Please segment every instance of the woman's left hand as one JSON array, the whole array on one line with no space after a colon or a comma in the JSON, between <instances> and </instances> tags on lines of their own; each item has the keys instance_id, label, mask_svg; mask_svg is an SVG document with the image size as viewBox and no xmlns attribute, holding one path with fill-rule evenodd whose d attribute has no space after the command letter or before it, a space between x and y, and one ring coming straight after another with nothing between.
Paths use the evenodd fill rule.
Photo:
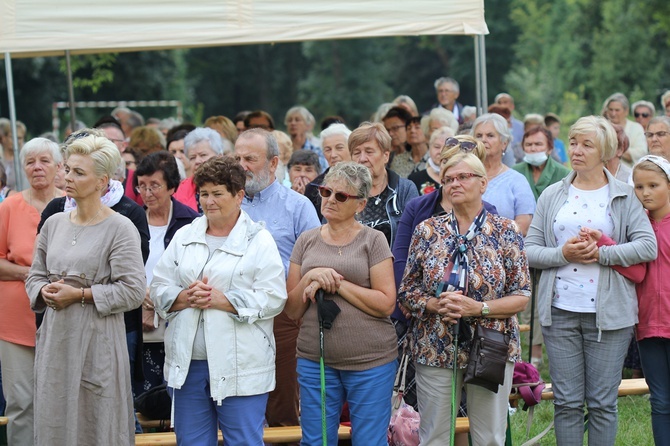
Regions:
<instances>
[{"instance_id":1,"label":"woman's left hand","mask_svg":"<svg viewBox=\"0 0 670 446\"><path fill-rule=\"evenodd\" d=\"M463 295L462 291L455 291L453 292L445 292L440 295L439 304L440 308L437 312L443 316L443 321L447 323L456 324L460 318L471 316L481 316L481 303L467 296Z\"/></svg>"},{"instance_id":2,"label":"woman's left hand","mask_svg":"<svg viewBox=\"0 0 670 446\"><path fill-rule=\"evenodd\" d=\"M59 280L60 281L50 283L42 288L42 296L45 304L56 311L64 309L76 302L81 301L81 289L65 284L63 279Z\"/></svg>"},{"instance_id":3,"label":"woman's left hand","mask_svg":"<svg viewBox=\"0 0 670 446\"><path fill-rule=\"evenodd\" d=\"M208 284L208 278L204 276L201 281L199 280L190 285L191 293L190 298L188 298L191 308L204 309L217 309L237 314L237 312L225 295L222 292Z\"/></svg>"}]
</instances>

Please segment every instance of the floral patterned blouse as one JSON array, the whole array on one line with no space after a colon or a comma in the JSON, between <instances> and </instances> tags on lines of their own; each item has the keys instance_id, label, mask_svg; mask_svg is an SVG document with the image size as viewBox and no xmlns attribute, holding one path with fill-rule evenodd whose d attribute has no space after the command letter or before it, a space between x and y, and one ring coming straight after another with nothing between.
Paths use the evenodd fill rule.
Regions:
<instances>
[{"instance_id":1,"label":"floral patterned blouse","mask_svg":"<svg viewBox=\"0 0 670 446\"><path fill-rule=\"evenodd\" d=\"M449 223L451 214L430 218L419 224L415 229L409 249L407 264L398 295L399 302L409 310L412 316L412 334L411 349L413 357L418 364L447 368L453 364L453 333L437 314L425 312L426 302L435 295L456 244L456 238ZM489 213L480 231L468 244L469 285L468 296L480 302L489 301L511 295L531 296L531 284L523 238L514 221ZM473 334L478 320L485 327L509 332L511 336L508 360L515 362L521 361L518 320L514 316L508 319L498 319L474 317L464 319ZM458 362L460 369L467 366L471 342L459 343Z\"/></svg>"}]
</instances>

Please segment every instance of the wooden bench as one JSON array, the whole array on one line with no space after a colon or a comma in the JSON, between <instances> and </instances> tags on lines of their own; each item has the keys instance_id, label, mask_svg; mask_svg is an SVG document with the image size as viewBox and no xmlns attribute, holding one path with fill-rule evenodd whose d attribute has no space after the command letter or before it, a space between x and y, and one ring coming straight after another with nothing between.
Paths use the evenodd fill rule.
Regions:
<instances>
[{"instance_id":1,"label":"wooden bench","mask_svg":"<svg viewBox=\"0 0 670 446\"><path fill-rule=\"evenodd\" d=\"M638 379L623 379L620 384L618 391L618 397L633 395L643 395L649 393L649 388L644 378L640 378ZM551 383L546 383L543 391L541 397L542 400L550 400L554 399L554 395ZM520 395L516 393L510 395L510 400L517 400L522 399Z\"/></svg>"},{"instance_id":2,"label":"wooden bench","mask_svg":"<svg viewBox=\"0 0 670 446\"><path fill-rule=\"evenodd\" d=\"M266 427L264 433L263 440L267 443L284 443L301 441L302 435L301 426L289 426L287 427ZM174 432L161 432L159 433L136 434L135 438L136 446L152 445L153 446L173 446L177 444L176 440L176 436ZM338 432L338 439L345 440L351 439L350 427L345 425L340 425ZM223 438L220 430L218 434L219 440L219 444L222 444Z\"/></svg>"},{"instance_id":3,"label":"wooden bench","mask_svg":"<svg viewBox=\"0 0 670 446\"><path fill-rule=\"evenodd\" d=\"M280 443L297 442L302 439L302 432L300 426L291 426L287 427L269 427L265 428L263 440L267 443ZM156 446L172 446L176 445L176 437L174 432L163 432L159 433L136 434L135 438L136 442L136 446L143 446L147 445ZM469 432L469 418L457 418L456 427L456 433L465 433ZM344 425L340 425L338 432L338 438L341 440L347 440L351 439L351 427ZM219 432L219 444L223 441L221 432Z\"/></svg>"},{"instance_id":4,"label":"wooden bench","mask_svg":"<svg viewBox=\"0 0 670 446\"><path fill-rule=\"evenodd\" d=\"M530 332L530 325L528 324L519 324L519 331L522 332Z\"/></svg>"},{"instance_id":5,"label":"wooden bench","mask_svg":"<svg viewBox=\"0 0 670 446\"><path fill-rule=\"evenodd\" d=\"M0 417L0 426L7 425L8 423L8 418L3 416L4 417Z\"/></svg>"}]
</instances>

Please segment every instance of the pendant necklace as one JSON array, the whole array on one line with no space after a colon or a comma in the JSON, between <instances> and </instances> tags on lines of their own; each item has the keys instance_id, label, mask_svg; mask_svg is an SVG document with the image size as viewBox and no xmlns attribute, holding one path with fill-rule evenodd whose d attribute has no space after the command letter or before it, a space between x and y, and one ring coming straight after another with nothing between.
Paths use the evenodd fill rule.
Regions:
<instances>
[{"instance_id":1,"label":"pendant necklace","mask_svg":"<svg viewBox=\"0 0 670 446\"><path fill-rule=\"evenodd\" d=\"M101 205L97 213L87 222L83 226L78 233L76 228L77 227L75 227L71 244L72 246L76 245L78 236L82 233L85 228L96 218L97 218L100 213L102 209Z\"/></svg>"}]
</instances>

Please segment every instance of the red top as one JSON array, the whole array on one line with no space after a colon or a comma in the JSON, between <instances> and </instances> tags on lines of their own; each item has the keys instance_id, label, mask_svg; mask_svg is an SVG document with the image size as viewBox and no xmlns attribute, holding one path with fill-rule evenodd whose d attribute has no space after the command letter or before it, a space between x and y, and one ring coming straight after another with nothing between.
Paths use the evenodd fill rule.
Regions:
<instances>
[{"instance_id":1,"label":"red top","mask_svg":"<svg viewBox=\"0 0 670 446\"><path fill-rule=\"evenodd\" d=\"M183 180L180 184L177 190L173 196L176 200L198 212L198 208L196 200L196 191L197 189L192 176Z\"/></svg>"}]
</instances>

